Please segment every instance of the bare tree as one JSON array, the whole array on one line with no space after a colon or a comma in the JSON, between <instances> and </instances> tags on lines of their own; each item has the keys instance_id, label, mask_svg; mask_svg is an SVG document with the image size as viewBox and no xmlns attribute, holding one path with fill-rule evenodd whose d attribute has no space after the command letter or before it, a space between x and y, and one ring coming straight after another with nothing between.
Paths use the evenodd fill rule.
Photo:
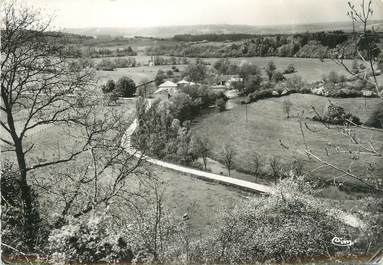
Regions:
<instances>
[{"instance_id":1,"label":"bare tree","mask_svg":"<svg viewBox=\"0 0 383 265\"><path fill-rule=\"evenodd\" d=\"M44 21L36 10L20 6L14 2L9 2L4 5L3 27L1 33L1 114L3 118L0 122L1 127L5 132L0 139L5 146L2 152L9 152L15 155L18 167L18 175L23 203L23 213L26 233L33 237L33 212L31 183L36 184L38 188L52 194L56 195L65 201L62 216L70 213L77 217L90 211L102 203L106 204L123 187L125 177L135 169L138 164L131 165L133 155L127 153L120 143L126 124L118 115L105 112L99 113L98 99L94 97L90 88L94 88L94 73L80 68L69 59L66 53L66 39L62 34L50 32L50 20ZM75 145L67 149L65 154L58 157L46 158L31 156L32 151L36 149L36 144L27 144L25 139L42 128L57 125L68 128L68 137L74 130L81 131L80 135L72 135L77 141ZM69 163L79 157L89 158L92 166L84 165L83 169L76 168L77 179L73 179L73 175L65 174L65 180L74 185L64 185L75 189L70 194L59 194L61 186L57 186L57 179L52 181L52 186L45 186L47 181L36 178L36 173L43 169L51 169L65 163ZM108 168L117 166L119 172L107 188L100 188L100 175L105 173ZM85 189L83 185L93 183L93 191ZM83 195L84 201L78 201L82 192L87 192ZM77 200L78 204L75 212L73 207ZM57 177L59 172L54 172Z\"/></svg>"},{"instance_id":2,"label":"bare tree","mask_svg":"<svg viewBox=\"0 0 383 265\"><path fill-rule=\"evenodd\" d=\"M383 97L377 78L376 69L376 62L377 60L376 55L379 49L375 44L373 39L376 34L373 27L371 30L368 30L368 24L370 19L373 14L372 4L372 0L366 1L362 0L359 8L355 7L355 5L348 1L349 10L347 14L351 18L354 30L355 28L355 23L360 22L362 25L363 29L361 33L355 32L354 35L354 42L356 49L356 58L362 61L368 67L358 73L354 72L352 68L346 64L344 60L345 56L344 57L345 52L344 48L340 48L337 53L335 58L333 59L336 63L340 65L350 74L366 82L374 87L376 92L379 97ZM371 77L369 76L368 71L371 71Z\"/></svg>"},{"instance_id":3,"label":"bare tree","mask_svg":"<svg viewBox=\"0 0 383 265\"><path fill-rule=\"evenodd\" d=\"M251 156L251 162L252 160L251 166L252 166L251 170L253 175L255 176L255 178L256 182L259 174L260 174L262 163L260 155L258 153L254 152Z\"/></svg>"},{"instance_id":4,"label":"bare tree","mask_svg":"<svg viewBox=\"0 0 383 265\"><path fill-rule=\"evenodd\" d=\"M224 163L228 171L228 174L230 177L231 173L232 168L233 170L234 164L234 158L236 154L235 150L229 145L225 145L223 148L222 157L223 155Z\"/></svg>"},{"instance_id":5,"label":"bare tree","mask_svg":"<svg viewBox=\"0 0 383 265\"><path fill-rule=\"evenodd\" d=\"M274 156L269 159L269 165L272 171L272 175L274 179L274 183L277 184L278 179L280 178L281 170L281 166L280 159Z\"/></svg>"},{"instance_id":6,"label":"bare tree","mask_svg":"<svg viewBox=\"0 0 383 265\"><path fill-rule=\"evenodd\" d=\"M144 252L137 255L137 262L141 262L147 253L151 255L152 261L157 262L161 261L165 252L169 246L176 232L176 225L170 212L164 206L166 190L166 184L161 180L148 171L140 177L138 190L134 195L129 192L125 192L120 195L122 208L120 209L123 211L129 210L127 217L133 220L124 220L124 224L132 229L132 234L136 235L136 244L142 247L143 251Z\"/></svg>"},{"instance_id":7,"label":"bare tree","mask_svg":"<svg viewBox=\"0 0 383 265\"><path fill-rule=\"evenodd\" d=\"M290 113L292 105L292 102L290 100L286 99L287 100L284 100L282 104L283 104L283 110L286 115L286 118L289 119L290 117Z\"/></svg>"},{"instance_id":8,"label":"bare tree","mask_svg":"<svg viewBox=\"0 0 383 265\"><path fill-rule=\"evenodd\" d=\"M328 149L325 148L327 154L323 155L313 151L306 140L304 127L311 133L316 133L320 130L312 130L308 124L300 120L300 125L302 137L305 147L304 153L312 160L317 162L321 165L312 171L314 171L320 168L328 168L340 174L339 176L334 176L334 180L340 178L347 178L357 182L368 188L372 191L381 193L383 189L381 177L374 175L375 167L371 163L366 163L366 173L354 172L353 165L358 156L370 157L371 160L380 161L383 157L379 141L375 141L380 137L371 137L369 140L362 137L364 133L369 132L374 133L375 135L383 133L382 129L356 124L350 119L347 119L347 126L331 126L327 123L323 123L325 130L337 130L340 135L349 139L350 143L347 147L335 145L335 152L340 156L350 156L350 163L336 164L333 159L329 159ZM374 28L368 29L369 20L373 14L372 1L361 0L358 8L350 2L348 3L349 9L348 16L351 18L354 28L356 23L361 23L363 31L354 33L355 56L353 64L350 66L346 63L344 54L347 52L344 47L339 48L333 59L334 62L340 65L351 75L370 86L375 92L375 94L383 100L382 88L378 82L376 71L377 60L376 55L379 50L375 43L374 39L376 35ZM356 61L360 61L365 67L357 67ZM311 108L317 113L314 107Z\"/></svg>"}]
</instances>

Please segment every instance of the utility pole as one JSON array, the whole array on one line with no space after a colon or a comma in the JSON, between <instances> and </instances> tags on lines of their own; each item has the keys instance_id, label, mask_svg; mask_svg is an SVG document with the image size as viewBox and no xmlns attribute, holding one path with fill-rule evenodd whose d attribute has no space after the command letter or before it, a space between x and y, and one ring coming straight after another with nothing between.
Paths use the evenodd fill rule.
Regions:
<instances>
[{"instance_id":1,"label":"utility pole","mask_svg":"<svg viewBox=\"0 0 383 265\"><path fill-rule=\"evenodd\" d=\"M249 104L245 103L245 111L246 123L247 125L248 119L248 110L247 107L248 109L247 105Z\"/></svg>"}]
</instances>

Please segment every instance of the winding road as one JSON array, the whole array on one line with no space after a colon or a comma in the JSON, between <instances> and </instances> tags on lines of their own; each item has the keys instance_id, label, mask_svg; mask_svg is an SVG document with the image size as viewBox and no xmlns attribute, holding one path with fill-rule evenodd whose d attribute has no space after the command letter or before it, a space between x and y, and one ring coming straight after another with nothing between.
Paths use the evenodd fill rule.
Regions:
<instances>
[{"instance_id":1,"label":"winding road","mask_svg":"<svg viewBox=\"0 0 383 265\"><path fill-rule=\"evenodd\" d=\"M182 166L175 164L163 161L146 156L142 156L142 153L134 148L131 144L131 136L138 127L138 122L136 118L126 131L123 138L122 143L123 147L125 147L130 154L133 154L137 157L142 157L148 162L155 165L161 166L161 167L173 170L194 176L201 179L212 181L227 185L235 186L242 189L254 192L271 194L270 193L274 192L272 188L268 186L238 179L233 178L204 171Z\"/></svg>"},{"instance_id":2,"label":"winding road","mask_svg":"<svg viewBox=\"0 0 383 265\"><path fill-rule=\"evenodd\" d=\"M266 194L273 194L274 192L273 187L242 180L233 178L204 171L182 166L152 158L148 156L144 155L138 150L134 148L131 144L131 136L136 130L138 126L138 121L139 120L135 119L126 131L122 139L122 145L129 153L150 163L165 168L177 171L203 180L216 182L222 184L236 187L245 190L257 193ZM347 224L354 227L363 227L365 224L358 218L356 216L337 211L333 211L331 214L343 220ZM151 106L151 102L148 100L147 110Z\"/></svg>"}]
</instances>

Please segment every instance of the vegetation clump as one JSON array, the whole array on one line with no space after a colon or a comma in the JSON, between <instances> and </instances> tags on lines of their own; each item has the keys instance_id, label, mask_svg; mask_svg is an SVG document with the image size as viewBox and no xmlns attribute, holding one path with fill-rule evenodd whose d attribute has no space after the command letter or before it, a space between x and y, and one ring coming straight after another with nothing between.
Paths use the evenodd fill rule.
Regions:
<instances>
[{"instance_id":1,"label":"vegetation clump","mask_svg":"<svg viewBox=\"0 0 383 265\"><path fill-rule=\"evenodd\" d=\"M341 107L329 102L325 108L325 110L323 116L319 116L317 113L313 118L313 120L331 124L340 125L360 125L361 123L359 118L355 116L350 113L346 113L344 109L344 108Z\"/></svg>"}]
</instances>

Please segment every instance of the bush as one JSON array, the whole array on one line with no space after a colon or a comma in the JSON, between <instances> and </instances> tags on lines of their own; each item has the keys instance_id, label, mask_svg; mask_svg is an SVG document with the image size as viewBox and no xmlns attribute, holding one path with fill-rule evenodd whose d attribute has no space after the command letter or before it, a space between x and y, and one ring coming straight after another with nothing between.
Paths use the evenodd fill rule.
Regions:
<instances>
[{"instance_id":1,"label":"bush","mask_svg":"<svg viewBox=\"0 0 383 265\"><path fill-rule=\"evenodd\" d=\"M128 77L122 77L117 81L116 88L116 93L122 97L133 97L136 91L136 86L133 80Z\"/></svg>"},{"instance_id":2,"label":"bush","mask_svg":"<svg viewBox=\"0 0 383 265\"><path fill-rule=\"evenodd\" d=\"M159 70L158 71L155 78L155 85L158 86L162 84L165 80L167 77L167 76L164 71L162 71L161 69Z\"/></svg>"},{"instance_id":3,"label":"bush","mask_svg":"<svg viewBox=\"0 0 383 265\"><path fill-rule=\"evenodd\" d=\"M215 103L216 106L220 112L221 112L225 111L226 107L226 101L222 98L218 98Z\"/></svg>"},{"instance_id":4,"label":"bush","mask_svg":"<svg viewBox=\"0 0 383 265\"><path fill-rule=\"evenodd\" d=\"M97 64L96 68L97 70L108 71L113 71L115 67L114 63L109 59L103 59Z\"/></svg>"},{"instance_id":5,"label":"bush","mask_svg":"<svg viewBox=\"0 0 383 265\"><path fill-rule=\"evenodd\" d=\"M290 74L296 72L294 65L290 64L289 64L286 69L285 68L284 74Z\"/></svg>"},{"instance_id":6,"label":"bush","mask_svg":"<svg viewBox=\"0 0 383 265\"><path fill-rule=\"evenodd\" d=\"M285 80L285 78L281 72L277 71L275 71L272 76L272 80L275 82L279 82Z\"/></svg>"},{"instance_id":7,"label":"bush","mask_svg":"<svg viewBox=\"0 0 383 265\"><path fill-rule=\"evenodd\" d=\"M383 128L383 103L382 103L378 105L376 109L373 113L369 118L367 122L366 123L367 126L369 126L377 128Z\"/></svg>"},{"instance_id":8,"label":"bush","mask_svg":"<svg viewBox=\"0 0 383 265\"><path fill-rule=\"evenodd\" d=\"M248 95L249 99L252 102L254 102L260 99L268 98L273 97L273 93L272 95L273 90L269 89L264 89L266 90L257 91Z\"/></svg>"},{"instance_id":9,"label":"bush","mask_svg":"<svg viewBox=\"0 0 383 265\"><path fill-rule=\"evenodd\" d=\"M345 224L340 217L343 213L332 206L313 196L313 189L302 178L294 179L290 178L281 181L276 188L276 192L269 196L255 199L240 204L233 210L224 211L220 217L216 228L210 234L209 239L201 244L201 248L205 250L203 257L211 263L235 263L252 264L256 262L274 261L275 264L300 258L333 254L339 249L331 244L326 244L322 242L330 242L335 235L357 236L357 230Z\"/></svg>"},{"instance_id":10,"label":"bush","mask_svg":"<svg viewBox=\"0 0 383 265\"><path fill-rule=\"evenodd\" d=\"M113 81L115 80L108 80L105 85L102 86L102 89L103 93L109 93L115 90L116 86L115 82Z\"/></svg>"},{"instance_id":11,"label":"bush","mask_svg":"<svg viewBox=\"0 0 383 265\"><path fill-rule=\"evenodd\" d=\"M322 117L317 116L317 115L313 118L314 120L332 124L344 125L347 124L353 124L360 125L361 123L359 118L355 116L354 116L350 113L345 113L344 109L342 107L334 105L331 101L328 105L326 105L324 113Z\"/></svg>"},{"instance_id":12,"label":"bush","mask_svg":"<svg viewBox=\"0 0 383 265\"><path fill-rule=\"evenodd\" d=\"M122 233L116 230L112 223L111 218L102 213L96 213L87 218L81 219L71 219L68 224L63 226L59 229L53 230L49 237L49 249L51 253L51 258L55 261L94 262L103 261L116 261L114 260L129 262L133 259L133 253L129 248L126 239L122 238Z\"/></svg>"},{"instance_id":13,"label":"bush","mask_svg":"<svg viewBox=\"0 0 383 265\"><path fill-rule=\"evenodd\" d=\"M25 223L25 216L21 191L21 187L17 170L11 163L6 162L2 165L1 174L1 239L3 243L8 244L20 251L27 253L37 251L45 246L46 239L49 232L49 226L43 222L40 216L40 210L37 193L32 189L32 199L33 209L30 217L31 223ZM12 254L18 256L21 254L2 246L2 255L6 256Z\"/></svg>"}]
</instances>

